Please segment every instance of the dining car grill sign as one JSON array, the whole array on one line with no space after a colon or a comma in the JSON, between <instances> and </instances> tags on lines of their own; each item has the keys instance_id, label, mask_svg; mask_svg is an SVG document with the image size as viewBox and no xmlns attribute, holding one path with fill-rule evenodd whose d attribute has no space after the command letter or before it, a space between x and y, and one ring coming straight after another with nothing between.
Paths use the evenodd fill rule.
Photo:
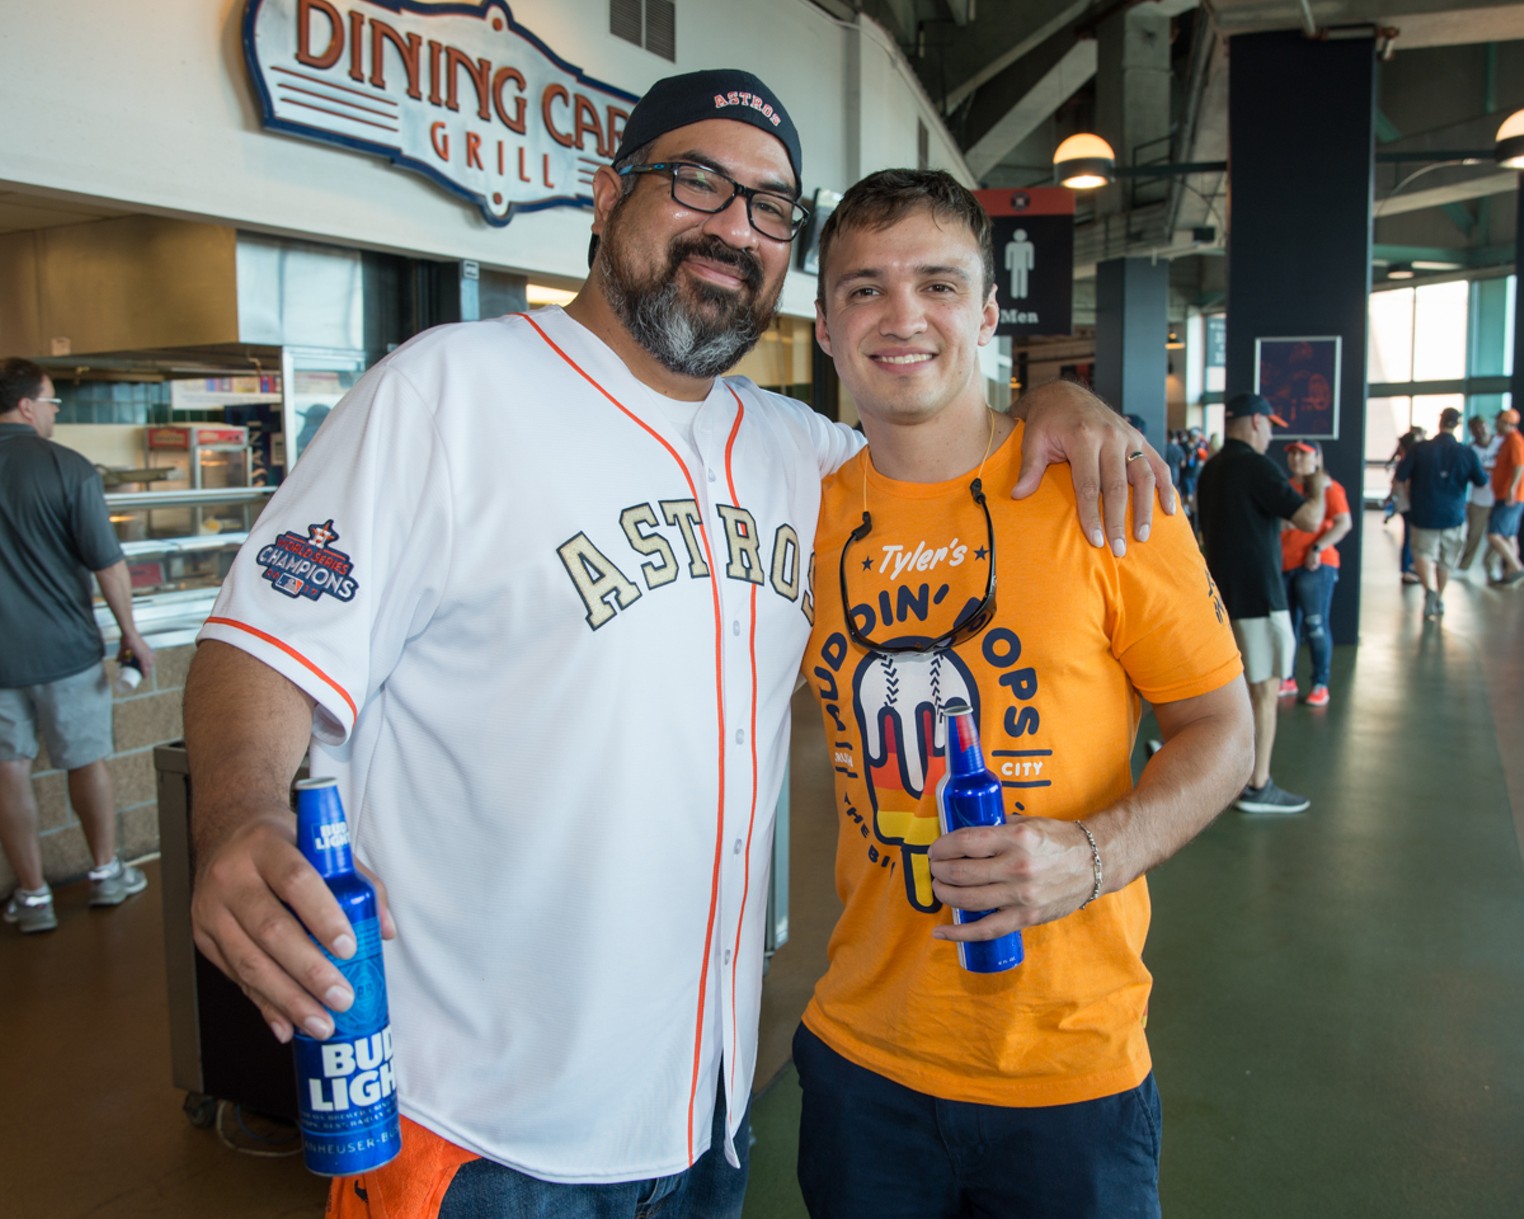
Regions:
<instances>
[{"instance_id":1,"label":"dining car grill sign","mask_svg":"<svg viewBox=\"0 0 1524 1219\"><path fill-rule=\"evenodd\" d=\"M266 129L381 156L476 204L487 223L503 227L518 213L558 206L591 206L591 180L598 167L610 163L636 96L595 80L555 54L531 32L515 22L504 0L450 4L419 3L414 0L248 0L242 30L245 57Z\"/></svg>"}]
</instances>

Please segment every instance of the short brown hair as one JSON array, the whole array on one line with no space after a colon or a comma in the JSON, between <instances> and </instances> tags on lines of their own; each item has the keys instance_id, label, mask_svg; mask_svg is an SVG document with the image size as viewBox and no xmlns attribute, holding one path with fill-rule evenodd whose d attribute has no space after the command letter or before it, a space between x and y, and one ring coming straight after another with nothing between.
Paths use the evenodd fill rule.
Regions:
<instances>
[{"instance_id":1,"label":"short brown hair","mask_svg":"<svg viewBox=\"0 0 1524 1219\"><path fill-rule=\"evenodd\" d=\"M18 357L9 357L0 362L0 414L7 414L17 409L22 399L35 397L40 393L47 373L45 369L30 360Z\"/></svg>"},{"instance_id":2,"label":"short brown hair","mask_svg":"<svg viewBox=\"0 0 1524 1219\"><path fill-rule=\"evenodd\" d=\"M845 230L882 230L895 224L917 209L928 209L939 221L952 220L968 228L980 250L983 274L983 295L987 298L995 283L992 226L988 215L971 192L944 170L888 169L871 174L849 188L824 225L819 242L817 299L824 303L824 283L830 248L836 235Z\"/></svg>"}]
</instances>

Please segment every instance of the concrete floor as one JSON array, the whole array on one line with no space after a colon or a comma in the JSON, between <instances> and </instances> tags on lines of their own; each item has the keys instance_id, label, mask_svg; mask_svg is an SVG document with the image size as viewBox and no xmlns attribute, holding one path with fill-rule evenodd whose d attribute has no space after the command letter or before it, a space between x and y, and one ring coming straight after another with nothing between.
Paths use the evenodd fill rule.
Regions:
<instances>
[{"instance_id":1,"label":"concrete floor","mask_svg":"<svg viewBox=\"0 0 1524 1219\"><path fill-rule=\"evenodd\" d=\"M1318 711L1283 701L1275 776L1315 801L1308 816L1275 820L1227 814L1151 879L1156 914L1147 957L1156 979L1149 1029L1165 1114L1164 1211L1175 1219L1514 1217L1524 1203L1524 892L1519 818L1524 815L1524 593L1457 583L1442 628L1422 623L1420 596L1397 583L1394 537L1368 514L1361 647L1337 650L1331 707ZM224 1119L225 1138L189 1125L171 1080L157 867L148 893L114 912L87 911L83 886L59 890L60 930L29 940L0 927L0 1216L319 1217L324 1190L295 1157L276 1158L281 1130ZM801 704L794 766L791 937L773 960L765 989L749 1219L804 1216L791 1178L797 1091L787 1060L789 1038L817 973L837 906L831 886L830 780L813 707Z\"/></svg>"}]
</instances>

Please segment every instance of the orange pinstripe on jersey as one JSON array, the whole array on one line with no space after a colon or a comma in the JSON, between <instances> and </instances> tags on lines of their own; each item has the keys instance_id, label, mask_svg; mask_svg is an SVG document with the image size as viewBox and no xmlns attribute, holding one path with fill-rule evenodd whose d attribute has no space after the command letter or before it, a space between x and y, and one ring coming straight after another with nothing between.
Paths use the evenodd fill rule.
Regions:
<instances>
[{"instance_id":1,"label":"orange pinstripe on jersey","mask_svg":"<svg viewBox=\"0 0 1524 1219\"><path fill-rule=\"evenodd\" d=\"M311 672L336 692L349 708L352 718L357 718L358 713L356 704L347 691L325 672L307 658L273 635L240 621L222 617L208 617L207 624L217 624L246 632L281 650Z\"/></svg>"}]
</instances>

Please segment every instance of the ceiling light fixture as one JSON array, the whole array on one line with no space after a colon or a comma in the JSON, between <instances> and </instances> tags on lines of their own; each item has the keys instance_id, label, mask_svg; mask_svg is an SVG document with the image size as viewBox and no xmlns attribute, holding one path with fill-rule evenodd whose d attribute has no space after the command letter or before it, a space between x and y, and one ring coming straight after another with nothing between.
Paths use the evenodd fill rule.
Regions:
<instances>
[{"instance_id":1,"label":"ceiling light fixture","mask_svg":"<svg viewBox=\"0 0 1524 1219\"><path fill-rule=\"evenodd\" d=\"M1114 150L1105 140L1091 133L1079 133L1066 138L1056 150L1053 158L1057 181L1063 186L1077 190L1097 189L1116 180L1116 158Z\"/></svg>"},{"instance_id":2,"label":"ceiling light fixture","mask_svg":"<svg viewBox=\"0 0 1524 1219\"><path fill-rule=\"evenodd\" d=\"M1413 266L1407 263L1398 263L1388 267L1386 274L1387 279L1413 279L1415 274Z\"/></svg>"},{"instance_id":3,"label":"ceiling light fixture","mask_svg":"<svg viewBox=\"0 0 1524 1219\"><path fill-rule=\"evenodd\" d=\"M1497 163L1505 168L1524 170L1524 108L1515 112L1501 125L1496 134L1494 156Z\"/></svg>"}]
</instances>

